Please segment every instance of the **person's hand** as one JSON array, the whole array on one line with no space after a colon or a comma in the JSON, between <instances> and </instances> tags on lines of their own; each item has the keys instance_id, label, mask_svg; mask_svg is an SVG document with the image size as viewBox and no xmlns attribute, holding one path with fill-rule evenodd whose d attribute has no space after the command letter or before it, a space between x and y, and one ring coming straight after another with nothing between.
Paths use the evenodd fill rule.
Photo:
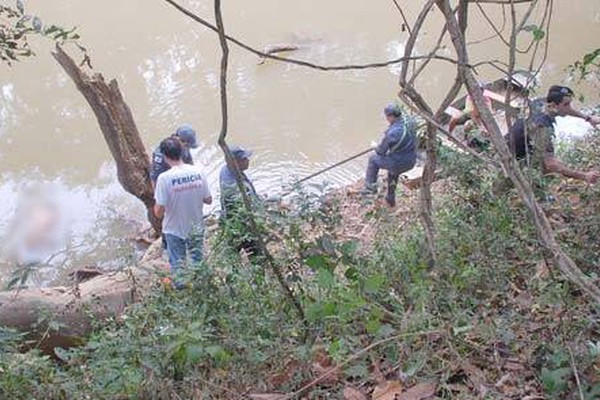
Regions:
<instances>
[{"instance_id":1,"label":"person's hand","mask_svg":"<svg viewBox=\"0 0 600 400\"><path fill-rule=\"evenodd\" d=\"M370 144L370 148L372 149L376 149L378 147L378 143L375 141L371 141Z\"/></svg>"},{"instance_id":2,"label":"person's hand","mask_svg":"<svg viewBox=\"0 0 600 400\"><path fill-rule=\"evenodd\" d=\"M597 182L600 177L600 172L598 171L593 170L586 173L585 174L585 178L586 182L590 184L594 184L597 183Z\"/></svg>"}]
</instances>

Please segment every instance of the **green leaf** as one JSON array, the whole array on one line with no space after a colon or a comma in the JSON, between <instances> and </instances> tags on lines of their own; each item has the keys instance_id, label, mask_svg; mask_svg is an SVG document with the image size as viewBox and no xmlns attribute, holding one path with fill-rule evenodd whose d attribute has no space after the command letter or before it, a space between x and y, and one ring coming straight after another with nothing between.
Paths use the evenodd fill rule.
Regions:
<instances>
[{"instance_id":1,"label":"green leaf","mask_svg":"<svg viewBox=\"0 0 600 400\"><path fill-rule=\"evenodd\" d=\"M316 255L312 255L306 258L305 260L305 264L315 270L328 268L329 266L328 257L322 254L318 254Z\"/></svg>"},{"instance_id":2,"label":"green leaf","mask_svg":"<svg viewBox=\"0 0 600 400\"><path fill-rule=\"evenodd\" d=\"M344 274L347 279L353 282L355 282L358 280L359 276L358 270L356 268L352 267L351 267L347 269Z\"/></svg>"},{"instance_id":3,"label":"green leaf","mask_svg":"<svg viewBox=\"0 0 600 400\"><path fill-rule=\"evenodd\" d=\"M318 285L323 288L329 288L333 287L335 280L334 274L328 269L324 268L321 268L318 273L317 282L318 280Z\"/></svg>"},{"instance_id":4,"label":"green leaf","mask_svg":"<svg viewBox=\"0 0 600 400\"><path fill-rule=\"evenodd\" d=\"M533 36L535 41L539 41L543 39L545 37L545 33L543 30L539 29L534 31L533 32Z\"/></svg>"},{"instance_id":5,"label":"green leaf","mask_svg":"<svg viewBox=\"0 0 600 400\"><path fill-rule=\"evenodd\" d=\"M531 32L535 41L539 41L545 37L545 32L538 26L534 24L530 24L523 27L522 29L527 32Z\"/></svg>"},{"instance_id":6,"label":"green leaf","mask_svg":"<svg viewBox=\"0 0 600 400\"><path fill-rule=\"evenodd\" d=\"M332 302L316 302L308 307L306 311L307 317L309 321L314 322L325 318L326 317L337 315L337 305Z\"/></svg>"},{"instance_id":7,"label":"green leaf","mask_svg":"<svg viewBox=\"0 0 600 400\"><path fill-rule=\"evenodd\" d=\"M561 368L553 370L550 370L546 368L543 368L541 374L541 380L544 387L545 391L549 394L557 395L564 391L567 387L567 380L571 377L572 373L571 368Z\"/></svg>"},{"instance_id":8,"label":"green leaf","mask_svg":"<svg viewBox=\"0 0 600 400\"><path fill-rule=\"evenodd\" d=\"M365 324L365 328L368 334L374 334L380 330L381 324L379 320L377 319L371 319Z\"/></svg>"},{"instance_id":9,"label":"green leaf","mask_svg":"<svg viewBox=\"0 0 600 400\"><path fill-rule=\"evenodd\" d=\"M207 353L212 357L214 361L219 362L226 362L230 357L229 353L226 352L222 347L217 345L212 345L214 346L209 346L205 348L206 353Z\"/></svg>"},{"instance_id":10,"label":"green leaf","mask_svg":"<svg viewBox=\"0 0 600 400\"><path fill-rule=\"evenodd\" d=\"M356 255L358 248L359 244L358 241L354 240L350 240L345 242L344 242L340 248L343 257L347 259L350 259Z\"/></svg>"},{"instance_id":11,"label":"green leaf","mask_svg":"<svg viewBox=\"0 0 600 400\"><path fill-rule=\"evenodd\" d=\"M351 366L350 367L345 369L345 374L347 377L354 378L363 379L369 376L369 372L367 367L363 363L359 363Z\"/></svg>"},{"instance_id":12,"label":"green leaf","mask_svg":"<svg viewBox=\"0 0 600 400\"><path fill-rule=\"evenodd\" d=\"M379 291L379 290L385 281L385 278L381 275L372 275L365 280L364 285L364 292L373 294Z\"/></svg>"},{"instance_id":13,"label":"green leaf","mask_svg":"<svg viewBox=\"0 0 600 400\"><path fill-rule=\"evenodd\" d=\"M198 363L201 359L204 352L202 346L198 345L189 345L191 346L186 346L185 350L187 363L188 362L194 364Z\"/></svg>"}]
</instances>

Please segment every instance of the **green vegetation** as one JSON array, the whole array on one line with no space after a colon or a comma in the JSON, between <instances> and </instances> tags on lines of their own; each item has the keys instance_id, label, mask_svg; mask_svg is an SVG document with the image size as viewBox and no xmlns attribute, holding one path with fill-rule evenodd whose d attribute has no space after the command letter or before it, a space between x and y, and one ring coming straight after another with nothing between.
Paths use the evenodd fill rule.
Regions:
<instances>
[{"instance_id":1,"label":"green vegetation","mask_svg":"<svg viewBox=\"0 0 600 400\"><path fill-rule=\"evenodd\" d=\"M309 398L341 398L343 389L350 385L368 395L381 382L400 380L406 388L421 382L436 382L435 395L439 398L521 398L540 394L552 399L579 398L594 399L600 392L600 309L547 265L526 212L512 191L496 197L491 189L496 176L473 159L449 154L444 157L448 170L463 171L436 185L438 268L430 271L425 262L425 241L417 216L414 194L405 193L407 211L396 214L364 202L361 206L364 226L378 227L374 238L348 238L340 229L346 222L345 201L361 201L340 196L302 196L295 212L269 214L261 220L273 239L270 245L278 264L305 311L310 333L309 341L303 341L304 328L271 273L233 254L216 235L210 240L211 250L205 262L189 270L186 290L174 291L158 285L119 319L100 322L84 346L68 350L58 349L55 361L35 350L17 353L18 336L12 331L0 334L0 397L13 399L136 398L211 398L234 399L253 393L291 393L338 364L340 369L309 389ZM545 203L561 239L583 270L592 277L598 274L599 191L595 188L575 187L551 180L544 187L555 200ZM587 163L596 156L600 138L596 136L567 155L574 162ZM374 342L379 344L362 353L357 353Z\"/></svg>"},{"instance_id":2,"label":"green vegetation","mask_svg":"<svg viewBox=\"0 0 600 400\"><path fill-rule=\"evenodd\" d=\"M77 41L80 37L75 28L67 29L53 24L45 25L39 17L26 13L23 1L18 0L8 6L7 1L3 1L0 5L0 61L10 65L14 62L26 57L30 57L34 54L29 45L28 38L32 35L39 35L50 39L60 44L69 41ZM78 45L78 46L85 54L85 49Z\"/></svg>"}]
</instances>

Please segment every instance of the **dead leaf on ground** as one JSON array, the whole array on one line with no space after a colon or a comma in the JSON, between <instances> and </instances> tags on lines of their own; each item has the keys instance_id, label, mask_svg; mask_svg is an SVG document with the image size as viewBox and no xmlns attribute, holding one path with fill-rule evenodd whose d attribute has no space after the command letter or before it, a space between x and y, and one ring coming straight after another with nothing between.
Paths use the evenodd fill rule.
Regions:
<instances>
[{"instance_id":1,"label":"dead leaf on ground","mask_svg":"<svg viewBox=\"0 0 600 400\"><path fill-rule=\"evenodd\" d=\"M271 376L268 380L271 388L278 388L287 384L291 381L298 371L302 369L300 362L294 359L290 359L284 364L283 370Z\"/></svg>"},{"instance_id":2,"label":"dead leaf on ground","mask_svg":"<svg viewBox=\"0 0 600 400\"><path fill-rule=\"evenodd\" d=\"M320 382L322 384L332 384L338 382L341 378L341 374L339 370L337 370L330 372L331 370L335 368L331 359L327 353L324 349L318 349L315 353L313 357L312 369L314 374L319 377L326 375Z\"/></svg>"},{"instance_id":3,"label":"dead leaf on ground","mask_svg":"<svg viewBox=\"0 0 600 400\"><path fill-rule=\"evenodd\" d=\"M376 386L373 392L372 396L372 400L396 400L396 395L400 395L402 392L402 384L398 381L386 381Z\"/></svg>"},{"instance_id":4,"label":"dead leaf on ground","mask_svg":"<svg viewBox=\"0 0 600 400\"><path fill-rule=\"evenodd\" d=\"M545 260L541 260L537 265L536 268L536 272L534 276L534 278L544 280L548 278L549 276L549 270Z\"/></svg>"},{"instance_id":5,"label":"dead leaf on ground","mask_svg":"<svg viewBox=\"0 0 600 400\"><path fill-rule=\"evenodd\" d=\"M533 296L527 292L523 291L514 298L514 300L517 304L519 306L523 309L528 310L530 309L533 303Z\"/></svg>"},{"instance_id":6,"label":"dead leaf on ground","mask_svg":"<svg viewBox=\"0 0 600 400\"><path fill-rule=\"evenodd\" d=\"M514 358L510 358L508 359L507 359L504 365L504 369L512 371L520 371L525 370L525 366L523 364L519 359Z\"/></svg>"},{"instance_id":7,"label":"dead leaf on ground","mask_svg":"<svg viewBox=\"0 0 600 400\"><path fill-rule=\"evenodd\" d=\"M399 396L398 400L423 400L432 397L436 392L437 384L434 382L426 382L415 385L403 393Z\"/></svg>"},{"instance_id":8,"label":"dead leaf on ground","mask_svg":"<svg viewBox=\"0 0 600 400\"><path fill-rule=\"evenodd\" d=\"M372 363L373 370L372 373L373 378L378 385L387 383L384 375L381 370L379 360L374 360Z\"/></svg>"},{"instance_id":9,"label":"dead leaf on ground","mask_svg":"<svg viewBox=\"0 0 600 400\"><path fill-rule=\"evenodd\" d=\"M325 367L318 363L313 363L312 367L313 373L318 377L322 377L320 376L327 375L318 382L321 384L331 384L335 383L339 381L341 377L340 370L336 370L329 372L336 367Z\"/></svg>"},{"instance_id":10,"label":"dead leaf on ground","mask_svg":"<svg viewBox=\"0 0 600 400\"><path fill-rule=\"evenodd\" d=\"M346 386L343 391L343 396L344 400L367 400L365 395L357 389L353 387L349 386Z\"/></svg>"},{"instance_id":11,"label":"dead leaf on ground","mask_svg":"<svg viewBox=\"0 0 600 400\"><path fill-rule=\"evenodd\" d=\"M577 206L581 201L581 197L577 194L573 194L569 196L569 200L572 206Z\"/></svg>"},{"instance_id":12,"label":"dead leaf on ground","mask_svg":"<svg viewBox=\"0 0 600 400\"><path fill-rule=\"evenodd\" d=\"M318 348L315 352L313 356L313 363L315 363L319 364L323 367L329 367L333 364L331 359L327 353L323 348Z\"/></svg>"}]
</instances>

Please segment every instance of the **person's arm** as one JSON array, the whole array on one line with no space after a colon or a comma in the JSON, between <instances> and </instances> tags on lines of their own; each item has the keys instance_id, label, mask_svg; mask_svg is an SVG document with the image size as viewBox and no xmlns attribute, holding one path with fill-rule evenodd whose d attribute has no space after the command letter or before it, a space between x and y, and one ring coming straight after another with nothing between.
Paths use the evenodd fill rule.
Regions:
<instances>
[{"instance_id":1,"label":"person's arm","mask_svg":"<svg viewBox=\"0 0 600 400\"><path fill-rule=\"evenodd\" d=\"M600 173L597 171L591 171L585 172L574 169L569 167L565 164L552 155L546 154L543 159L543 163L544 171L548 173L558 173L566 177L572 178L585 181L590 184L595 184L600 177Z\"/></svg>"},{"instance_id":2,"label":"person's arm","mask_svg":"<svg viewBox=\"0 0 600 400\"><path fill-rule=\"evenodd\" d=\"M161 205L157 204L155 204L154 207L154 214L158 219L162 219L164 215L165 207Z\"/></svg>"},{"instance_id":3,"label":"person's arm","mask_svg":"<svg viewBox=\"0 0 600 400\"><path fill-rule=\"evenodd\" d=\"M571 108L567 111L567 115L583 119L591 124L595 126L599 124L600 124L600 117L587 114L584 114L579 111L572 108Z\"/></svg>"},{"instance_id":4,"label":"person's arm","mask_svg":"<svg viewBox=\"0 0 600 400\"><path fill-rule=\"evenodd\" d=\"M204 173L201 173L203 183L204 183L203 199L203 203L208 205L212 204L212 200L213 201L211 192L210 187L208 184L208 182Z\"/></svg>"},{"instance_id":5,"label":"person's arm","mask_svg":"<svg viewBox=\"0 0 600 400\"><path fill-rule=\"evenodd\" d=\"M385 132L384 136L379 145L375 148L375 152L380 155L386 155L390 148L398 142L400 136L397 131L397 129L391 128Z\"/></svg>"},{"instance_id":6,"label":"person's arm","mask_svg":"<svg viewBox=\"0 0 600 400\"><path fill-rule=\"evenodd\" d=\"M158 219L163 219L165 212L165 208L167 193L166 195L165 185L163 177L159 176L157 181L155 185L154 198L155 196L155 203L153 208L154 214Z\"/></svg>"}]
</instances>

